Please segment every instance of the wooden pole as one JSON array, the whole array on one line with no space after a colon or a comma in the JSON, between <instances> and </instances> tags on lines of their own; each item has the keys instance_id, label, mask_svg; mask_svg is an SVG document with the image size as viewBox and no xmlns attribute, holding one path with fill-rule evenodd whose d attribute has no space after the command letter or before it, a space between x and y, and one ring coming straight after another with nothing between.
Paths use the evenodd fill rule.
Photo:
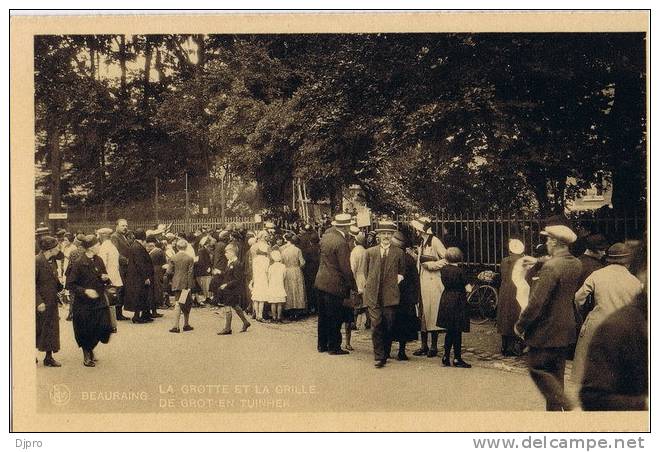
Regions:
<instances>
[{"instance_id":1,"label":"wooden pole","mask_svg":"<svg viewBox=\"0 0 660 452\"><path fill-rule=\"evenodd\" d=\"M190 231L189 226L190 226L189 205L189 200L188 179L188 175L186 171L185 176L185 222L186 220L185 229L186 234Z\"/></svg>"},{"instance_id":2,"label":"wooden pole","mask_svg":"<svg viewBox=\"0 0 660 452\"><path fill-rule=\"evenodd\" d=\"M155 179L155 193L154 204L156 221L158 224L159 216L159 204L158 200L159 194L159 179L157 176Z\"/></svg>"}]
</instances>

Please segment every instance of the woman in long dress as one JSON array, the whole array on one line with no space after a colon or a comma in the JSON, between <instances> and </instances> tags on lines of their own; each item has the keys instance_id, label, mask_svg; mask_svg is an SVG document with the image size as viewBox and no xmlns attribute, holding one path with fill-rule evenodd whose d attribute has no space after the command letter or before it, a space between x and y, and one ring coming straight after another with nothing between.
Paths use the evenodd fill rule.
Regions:
<instances>
[{"instance_id":1,"label":"woman in long dress","mask_svg":"<svg viewBox=\"0 0 660 452\"><path fill-rule=\"evenodd\" d=\"M430 225L430 219L423 217L409 223L421 237L421 242L418 247L417 262L420 279L420 293L421 303L420 316L421 330L420 334L421 340L421 348L414 352L412 355L434 357L438 355L438 349L437 345L439 332L442 328L436 325L440 300L444 289L443 283L440 274L440 269L447 264L444 259L446 248L440 239L433 234ZM429 348L428 341L429 335L431 339L431 347Z\"/></svg>"},{"instance_id":2,"label":"woman in long dress","mask_svg":"<svg viewBox=\"0 0 660 452\"><path fill-rule=\"evenodd\" d=\"M497 308L497 329L502 338L501 352L503 356L510 356L514 355L518 356L522 354L523 346L521 339L517 336L514 330L514 326L518 319L521 312L521 307L516 298L517 289L513 279L513 270L515 263L524 255L524 245L519 239L511 239L509 242L509 255L501 261L501 284L499 292Z\"/></svg>"},{"instance_id":3,"label":"woman in long dress","mask_svg":"<svg viewBox=\"0 0 660 452\"><path fill-rule=\"evenodd\" d=\"M99 342L108 343L112 330L108 305L105 301L105 287L109 280L103 261L98 255L100 247L98 239L93 235L86 235L81 242L85 252L76 261L72 262L66 285L68 290L75 294L75 301L72 314L75 340L82 349L84 359L83 364L87 367L94 367L96 359L94 355L94 349Z\"/></svg>"},{"instance_id":4,"label":"woman in long dress","mask_svg":"<svg viewBox=\"0 0 660 452\"><path fill-rule=\"evenodd\" d=\"M280 249L282 257L282 262L286 267L285 283L286 295L286 299L285 310L293 310L293 317L296 318L306 309L306 301L304 279L302 267L306 264L300 249L292 243L293 238L293 234L289 233L284 235L285 244Z\"/></svg>"},{"instance_id":5,"label":"woman in long dress","mask_svg":"<svg viewBox=\"0 0 660 452\"><path fill-rule=\"evenodd\" d=\"M574 382L581 384L587 362L589 358L588 352L591 341L597 329L609 315L621 308L632 303L642 290L642 283L628 271L628 267L632 253L628 246L622 243L616 243L609 248L606 255L607 266L590 274L576 294L575 301L579 308L585 303L589 295L593 293L594 301L594 308L590 311L581 327L576 347L571 378Z\"/></svg>"}]
</instances>

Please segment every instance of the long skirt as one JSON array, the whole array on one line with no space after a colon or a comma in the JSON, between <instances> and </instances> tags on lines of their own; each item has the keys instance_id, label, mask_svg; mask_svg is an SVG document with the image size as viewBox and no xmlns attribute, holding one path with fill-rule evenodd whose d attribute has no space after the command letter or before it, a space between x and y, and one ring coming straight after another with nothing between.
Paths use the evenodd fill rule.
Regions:
<instances>
[{"instance_id":1,"label":"long skirt","mask_svg":"<svg viewBox=\"0 0 660 452\"><path fill-rule=\"evenodd\" d=\"M48 351L55 352L59 351L60 347L59 314L57 301L47 304L44 312L37 312L36 319L36 346L39 351L46 352Z\"/></svg>"},{"instance_id":2,"label":"long skirt","mask_svg":"<svg viewBox=\"0 0 660 452\"><path fill-rule=\"evenodd\" d=\"M442 328L438 327L436 324L441 296L444 290L444 286L441 280L439 271L428 271L423 268L420 271L420 291L422 302L422 310L423 314L422 318L421 329L424 332L440 331Z\"/></svg>"},{"instance_id":3,"label":"long skirt","mask_svg":"<svg viewBox=\"0 0 660 452\"><path fill-rule=\"evenodd\" d=\"M108 344L112 330L109 308L102 297L94 300L77 298L73 306L72 316L75 340L79 347L89 350L93 350L99 342Z\"/></svg>"},{"instance_id":4,"label":"long skirt","mask_svg":"<svg viewBox=\"0 0 660 452\"><path fill-rule=\"evenodd\" d=\"M286 302L285 309L306 309L306 301L304 279L301 268L296 266L286 268L285 278Z\"/></svg>"}]
</instances>

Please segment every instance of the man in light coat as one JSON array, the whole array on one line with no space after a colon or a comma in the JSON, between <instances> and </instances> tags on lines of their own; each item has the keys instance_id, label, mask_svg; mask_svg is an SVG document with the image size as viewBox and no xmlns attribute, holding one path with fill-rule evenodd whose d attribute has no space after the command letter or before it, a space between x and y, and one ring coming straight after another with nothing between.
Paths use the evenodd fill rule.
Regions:
<instances>
[{"instance_id":1,"label":"man in light coat","mask_svg":"<svg viewBox=\"0 0 660 452\"><path fill-rule=\"evenodd\" d=\"M115 295L115 307L117 294L123 289L123 281L121 277L119 260L120 255L118 250L110 238L113 232L111 228L103 228L96 231L101 243L99 254L104 263L109 278L110 284L109 292ZM110 309L111 319L113 328L116 330L116 326L117 316L116 318L117 309Z\"/></svg>"}]
</instances>

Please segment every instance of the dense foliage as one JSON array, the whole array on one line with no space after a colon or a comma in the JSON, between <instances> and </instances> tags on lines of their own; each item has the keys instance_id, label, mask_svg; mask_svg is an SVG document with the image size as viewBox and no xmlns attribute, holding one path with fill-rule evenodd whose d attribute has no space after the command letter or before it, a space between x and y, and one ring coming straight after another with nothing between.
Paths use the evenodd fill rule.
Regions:
<instances>
[{"instance_id":1,"label":"dense foliage","mask_svg":"<svg viewBox=\"0 0 660 452\"><path fill-rule=\"evenodd\" d=\"M36 36L35 62L37 161L45 171L37 183L52 196L52 206L102 203L125 204L154 195L154 179L179 180L186 171L193 190L221 187L234 196L217 202L243 211L290 202L293 177L304 179L311 197L338 203L344 186L361 184L370 206L379 211L476 212L563 211L566 201L591 184L613 183L615 209L644 205L646 181L645 37L640 34L370 34L354 35L188 35ZM257 182L257 194L247 189L247 182Z\"/></svg>"}]
</instances>

